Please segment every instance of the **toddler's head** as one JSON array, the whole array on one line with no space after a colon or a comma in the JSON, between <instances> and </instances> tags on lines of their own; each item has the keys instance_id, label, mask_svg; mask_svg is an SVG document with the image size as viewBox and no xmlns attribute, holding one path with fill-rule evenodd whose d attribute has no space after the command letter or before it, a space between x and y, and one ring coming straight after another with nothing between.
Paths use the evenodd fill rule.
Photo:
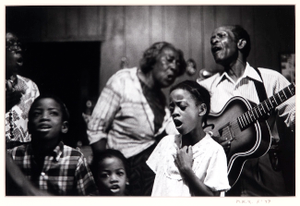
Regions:
<instances>
[{"instance_id":1,"label":"toddler's head","mask_svg":"<svg viewBox=\"0 0 300 206\"><path fill-rule=\"evenodd\" d=\"M128 171L129 171L126 159L120 151L111 149L107 149L93 158L92 167L91 167L93 172L96 183L99 189L100 195L111 196L122 196L126 195L126 185L129 185L128 178Z\"/></svg>"},{"instance_id":2,"label":"toddler's head","mask_svg":"<svg viewBox=\"0 0 300 206\"><path fill-rule=\"evenodd\" d=\"M205 126L207 117L210 110L210 95L208 91L203 87L194 81L187 80L182 82L181 82L171 88L170 93L170 109L174 123L179 133L184 134L188 133L194 129L199 125L200 118L204 124L203 127Z\"/></svg>"},{"instance_id":3,"label":"toddler's head","mask_svg":"<svg viewBox=\"0 0 300 206\"><path fill-rule=\"evenodd\" d=\"M41 141L45 142L50 141L57 141L61 140L63 134L68 133L68 124L69 114L67 109L64 103L57 97L53 95L41 95L33 102L29 111L28 124L29 133L32 133L32 141Z\"/></svg>"}]
</instances>

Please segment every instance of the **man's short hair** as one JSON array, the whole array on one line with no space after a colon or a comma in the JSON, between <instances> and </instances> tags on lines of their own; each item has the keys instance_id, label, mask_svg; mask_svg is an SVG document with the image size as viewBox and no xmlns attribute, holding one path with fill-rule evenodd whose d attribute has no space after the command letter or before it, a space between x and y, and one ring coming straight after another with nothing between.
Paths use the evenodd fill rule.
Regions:
<instances>
[{"instance_id":1,"label":"man's short hair","mask_svg":"<svg viewBox=\"0 0 300 206\"><path fill-rule=\"evenodd\" d=\"M232 25L234 26L230 26L231 30L233 33L237 41L241 39L244 39L246 41L246 45L245 46L241 51L244 55L244 56L246 59L249 55L251 49L251 45L250 36L248 33L242 26L238 25Z\"/></svg>"}]
</instances>

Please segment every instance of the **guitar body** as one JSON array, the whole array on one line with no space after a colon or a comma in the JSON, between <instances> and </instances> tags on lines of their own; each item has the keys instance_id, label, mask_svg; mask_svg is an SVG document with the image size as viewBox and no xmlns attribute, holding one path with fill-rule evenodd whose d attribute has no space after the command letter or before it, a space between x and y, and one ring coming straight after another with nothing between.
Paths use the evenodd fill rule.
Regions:
<instances>
[{"instance_id":1,"label":"guitar body","mask_svg":"<svg viewBox=\"0 0 300 206\"><path fill-rule=\"evenodd\" d=\"M251 125L245 129L241 129L238 123L237 118L252 108L252 105L248 101L241 97L234 97L230 99L220 112L216 114L209 114L207 122L208 125L212 124L215 126L209 130L213 132L213 136L216 141L220 143L230 140L231 144L229 151L227 151L228 175L229 183L232 187L235 184L239 177L246 161L251 158L255 158L259 157L263 155L269 150L271 143L271 139L270 130L266 120L256 121Z\"/></svg>"}]
</instances>

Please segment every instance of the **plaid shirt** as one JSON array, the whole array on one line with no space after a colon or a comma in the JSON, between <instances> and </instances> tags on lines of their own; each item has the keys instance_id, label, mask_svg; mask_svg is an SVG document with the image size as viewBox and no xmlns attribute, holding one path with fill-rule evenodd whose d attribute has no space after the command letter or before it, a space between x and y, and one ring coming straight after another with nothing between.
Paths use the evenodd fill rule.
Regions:
<instances>
[{"instance_id":1,"label":"plaid shirt","mask_svg":"<svg viewBox=\"0 0 300 206\"><path fill-rule=\"evenodd\" d=\"M36 163L31 144L19 146L12 149L8 150L8 154L12 157L14 161L20 168L26 177L41 190L46 191L54 195L65 195L63 196L72 195L97 195L97 189L92 174L82 153L60 142L58 146L53 151L52 155L47 156L44 158L43 165L40 172L34 168L39 167ZM38 174L35 177L34 173Z\"/></svg>"}]
</instances>

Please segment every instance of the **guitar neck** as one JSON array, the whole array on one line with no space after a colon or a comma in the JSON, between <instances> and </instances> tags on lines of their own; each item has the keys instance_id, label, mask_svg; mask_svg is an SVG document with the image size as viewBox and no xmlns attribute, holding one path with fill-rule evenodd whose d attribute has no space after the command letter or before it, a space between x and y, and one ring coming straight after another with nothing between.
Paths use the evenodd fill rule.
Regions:
<instances>
[{"instance_id":1,"label":"guitar neck","mask_svg":"<svg viewBox=\"0 0 300 206\"><path fill-rule=\"evenodd\" d=\"M255 121L264 117L267 115L279 105L294 95L295 95L295 84L291 84L285 88L277 93L271 97L265 100L259 104L237 118L239 125L240 126L242 130L246 128L255 122Z\"/></svg>"}]
</instances>

